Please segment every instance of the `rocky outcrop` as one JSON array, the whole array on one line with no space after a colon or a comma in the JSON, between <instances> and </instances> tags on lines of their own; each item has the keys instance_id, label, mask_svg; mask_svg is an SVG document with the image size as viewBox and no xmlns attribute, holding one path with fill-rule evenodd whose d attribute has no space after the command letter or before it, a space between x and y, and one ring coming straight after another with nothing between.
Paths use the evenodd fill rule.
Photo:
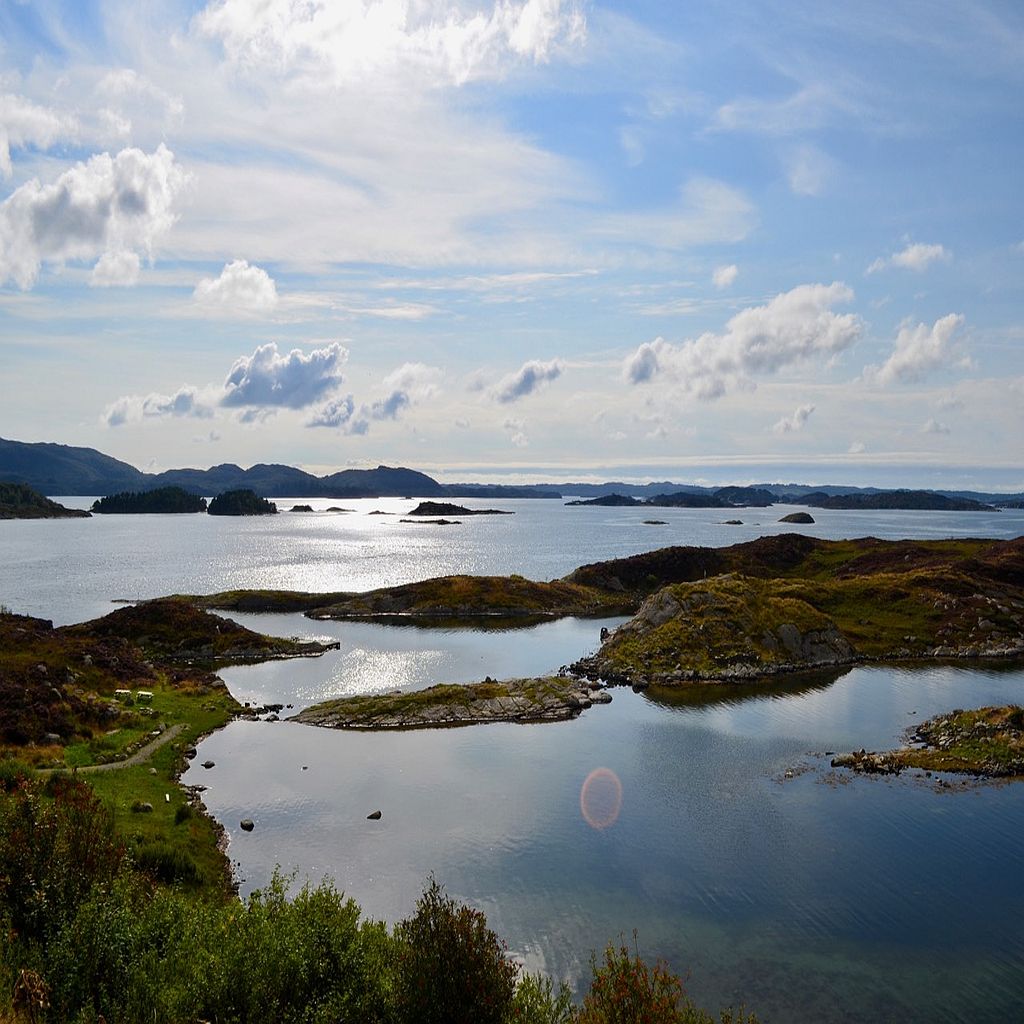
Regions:
<instances>
[{"instance_id":1,"label":"rocky outcrop","mask_svg":"<svg viewBox=\"0 0 1024 1024\"><path fill-rule=\"evenodd\" d=\"M324 702L302 711L288 720L329 728L372 730L454 726L495 722L540 722L572 719L594 704L611 702L611 695L602 688L569 677L548 677L500 682L489 679L477 684L432 686L427 690L355 697Z\"/></svg>"},{"instance_id":2,"label":"rocky outcrop","mask_svg":"<svg viewBox=\"0 0 1024 1024\"><path fill-rule=\"evenodd\" d=\"M801 512L794 512L781 517L777 522L791 524L812 524L816 521L809 513Z\"/></svg>"},{"instance_id":3,"label":"rocky outcrop","mask_svg":"<svg viewBox=\"0 0 1024 1024\"><path fill-rule=\"evenodd\" d=\"M638 685L673 685L704 680L734 681L845 664L855 660L857 652L831 619L801 599L777 592L770 582L728 574L702 583L682 584L664 588L647 599L635 616L608 636L597 654L574 664L573 671L588 677Z\"/></svg>"}]
</instances>

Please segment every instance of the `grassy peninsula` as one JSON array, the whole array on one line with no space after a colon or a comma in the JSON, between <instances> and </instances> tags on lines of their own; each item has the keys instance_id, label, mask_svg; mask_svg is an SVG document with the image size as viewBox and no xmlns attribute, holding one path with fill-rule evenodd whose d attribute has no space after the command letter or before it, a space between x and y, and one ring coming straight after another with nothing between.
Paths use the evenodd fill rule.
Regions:
<instances>
[{"instance_id":1,"label":"grassy peninsula","mask_svg":"<svg viewBox=\"0 0 1024 1024\"><path fill-rule=\"evenodd\" d=\"M163 599L117 610L91 622L56 628L47 620L0 611L0 766L20 765L29 770L77 774L113 815L119 833L135 860L151 865L157 877L203 890L222 891L231 884L227 861L218 847L219 831L177 781L188 754L200 738L244 712L230 695L214 670L225 664L321 654L329 645L303 643L265 636L180 601Z\"/></svg>"}]
</instances>

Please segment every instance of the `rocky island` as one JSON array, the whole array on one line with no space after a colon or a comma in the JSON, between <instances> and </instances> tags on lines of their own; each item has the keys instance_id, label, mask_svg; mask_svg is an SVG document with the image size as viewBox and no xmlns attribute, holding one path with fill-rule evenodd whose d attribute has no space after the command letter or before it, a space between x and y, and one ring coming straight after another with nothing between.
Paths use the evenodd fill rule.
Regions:
<instances>
[{"instance_id":1,"label":"rocky island","mask_svg":"<svg viewBox=\"0 0 1024 1024\"><path fill-rule=\"evenodd\" d=\"M512 511L492 509L472 509L452 503L433 501L423 501L408 513L409 516L440 517L452 516L513 515Z\"/></svg>"},{"instance_id":2,"label":"rocky island","mask_svg":"<svg viewBox=\"0 0 1024 1024\"><path fill-rule=\"evenodd\" d=\"M497 682L488 678L481 683L462 685L437 685L418 691L350 697L322 702L300 712L288 720L330 728L374 730L453 726L498 722L518 722L527 723L570 720L595 703L608 703L613 698L605 689L569 678L558 676Z\"/></svg>"}]
</instances>

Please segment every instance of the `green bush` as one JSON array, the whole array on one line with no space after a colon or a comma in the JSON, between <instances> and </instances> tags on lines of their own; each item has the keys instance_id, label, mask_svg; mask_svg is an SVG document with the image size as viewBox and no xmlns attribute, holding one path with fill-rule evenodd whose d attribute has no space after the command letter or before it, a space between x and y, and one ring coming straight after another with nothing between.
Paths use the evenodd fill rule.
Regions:
<instances>
[{"instance_id":1,"label":"green bush","mask_svg":"<svg viewBox=\"0 0 1024 1024\"><path fill-rule=\"evenodd\" d=\"M22 782L10 793L0 793L0 904L14 931L25 941L46 941L74 914L96 884L109 884L117 875L125 858L124 846L115 833L112 816L86 784L64 776L51 776L41 793L32 782Z\"/></svg>"},{"instance_id":2,"label":"green bush","mask_svg":"<svg viewBox=\"0 0 1024 1024\"><path fill-rule=\"evenodd\" d=\"M507 1019L512 1007L518 966L508 959L504 945L488 927L483 914L446 896L442 887L432 877L417 904L417 914L395 926L395 936L399 943L398 1005L400 1019L410 1024L499 1024Z\"/></svg>"},{"instance_id":3,"label":"green bush","mask_svg":"<svg viewBox=\"0 0 1024 1024\"><path fill-rule=\"evenodd\" d=\"M660 961L650 968L640 956L634 932L634 953L623 944L616 948L609 944L605 951L603 963L599 963L595 955L591 956L592 984L576 1016L575 1024L715 1024L715 1018L693 1004L685 994L681 980ZM720 1013L720 1024L757 1024L755 1016L728 1009Z\"/></svg>"},{"instance_id":4,"label":"green bush","mask_svg":"<svg viewBox=\"0 0 1024 1024\"><path fill-rule=\"evenodd\" d=\"M571 991L563 982L556 988L550 979L540 975L522 974L515 991L508 1019L511 1024L573 1024L575 1017Z\"/></svg>"}]
</instances>

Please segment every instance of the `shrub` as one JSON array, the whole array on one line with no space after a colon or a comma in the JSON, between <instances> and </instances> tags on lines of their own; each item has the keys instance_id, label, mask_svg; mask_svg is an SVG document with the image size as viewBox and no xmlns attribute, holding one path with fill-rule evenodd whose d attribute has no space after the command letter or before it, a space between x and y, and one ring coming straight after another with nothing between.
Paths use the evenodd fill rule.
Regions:
<instances>
[{"instance_id":1,"label":"shrub","mask_svg":"<svg viewBox=\"0 0 1024 1024\"><path fill-rule=\"evenodd\" d=\"M538 975L524 974L520 979L515 991L508 1020L512 1024L573 1024L575 1019L571 992L567 985L561 983L556 990L551 979Z\"/></svg>"},{"instance_id":2,"label":"shrub","mask_svg":"<svg viewBox=\"0 0 1024 1024\"><path fill-rule=\"evenodd\" d=\"M190 804L186 803L180 805L176 808L174 820L176 825L178 825L193 817L194 811Z\"/></svg>"},{"instance_id":3,"label":"shrub","mask_svg":"<svg viewBox=\"0 0 1024 1024\"><path fill-rule=\"evenodd\" d=\"M591 986L577 1015L575 1024L714 1024L714 1018L693 1004L685 994L682 981L660 961L650 968L640 956L634 931L634 953L622 943L617 949L609 944L605 951L603 964L598 963L596 956L592 955L591 964L593 975ZM757 1024L755 1016L728 1009L720 1014L720 1024Z\"/></svg>"},{"instance_id":4,"label":"shrub","mask_svg":"<svg viewBox=\"0 0 1024 1024\"><path fill-rule=\"evenodd\" d=\"M417 914L395 926L395 936L400 946L397 996L400 1020L413 1024L499 1024L507 1019L512 1007L518 966L507 958L504 945L488 927L483 914L446 896L442 887L432 877L417 903Z\"/></svg>"},{"instance_id":5,"label":"shrub","mask_svg":"<svg viewBox=\"0 0 1024 1024\"><path fill-rule=\"evenodd\" d=\"M53 799L46 799L33 782L21 782L11 793L0 793L0 906L6 910L10 926L24 940L47 940L72 916L95 884L112 882L124 860L124 846L115 834L112 816L86 784L67 777L53 775L42 789Z\"/></svg>"}]
</instances>

